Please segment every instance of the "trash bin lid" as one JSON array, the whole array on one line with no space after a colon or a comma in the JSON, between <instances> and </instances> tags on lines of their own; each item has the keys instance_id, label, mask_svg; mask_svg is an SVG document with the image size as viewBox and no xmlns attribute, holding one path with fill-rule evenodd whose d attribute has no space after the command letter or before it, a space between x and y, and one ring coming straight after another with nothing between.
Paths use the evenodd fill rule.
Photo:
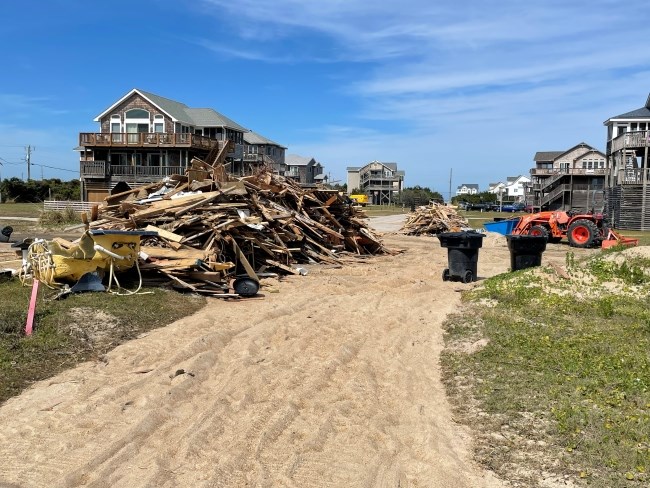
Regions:
<instances>
[{"instance_id":1,"label":"trash bin lid","mask_svg":"<svg viewBox=\"0 0 650 488\"><path fill-rule=\"evenodd\" d=\"M506 235L508 249L515 252L533 254L540 253L546 250L547 237L534 235Z\"/></svg>"},{"instance_id":2,"label":"trash bin lid","mask_svg":"<svg viewBox=\"0 0 650 488\"><path fill-rule=\"evenodd\" d=\"M468 248L473 249L482 247L482 241L484 234L474 231L464 231L460 232L447 232L438 234L437 236L442 247L448 247Z\"/></svg>"}]
</instances>

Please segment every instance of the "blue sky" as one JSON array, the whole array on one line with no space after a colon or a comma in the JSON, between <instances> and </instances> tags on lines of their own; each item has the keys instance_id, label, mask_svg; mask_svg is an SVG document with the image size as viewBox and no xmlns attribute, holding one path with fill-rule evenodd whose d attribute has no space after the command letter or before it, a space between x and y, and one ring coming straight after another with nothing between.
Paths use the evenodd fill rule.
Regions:
<instances>
[{"instance_id":1,"label":"blue sky","mask_svg":"<svg viewBox=\"0 0 650 488\"><path fill-rule=\"evenodd\" d=\"M395 162L406 171L406 186L423 185L448 195L450 169L453 188L463 183L477 183L485 190L487 183L530 172L536 151L564 150L583 141L604 151L606 134L603 122L608 118L643 106L650 91L650 49L647 44L650 9L644 1L577 0L521 0L433 2L429 0L374 1L348 0L109 0L29 0L3 3L0 42L3 47L0 98L0 177L26 177L25 146L34 146L32 178L78 178L77 133L99 130L93 118L131 89L138 88L197 107L211 107L243 125L289 148L288 152L318 159L333 179L345 182L347 166L361 166L372 160Z\"/></svg>"}]
</instances>

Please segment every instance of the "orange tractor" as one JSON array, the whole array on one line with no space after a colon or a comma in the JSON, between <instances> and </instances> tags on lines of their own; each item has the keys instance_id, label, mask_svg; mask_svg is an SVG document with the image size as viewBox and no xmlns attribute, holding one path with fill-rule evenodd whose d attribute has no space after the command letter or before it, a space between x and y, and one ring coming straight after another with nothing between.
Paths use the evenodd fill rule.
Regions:
<instances>
[{"instance_id":1,"label":"orange tractor","mask_svg":"<svg viewBox=\"0 0 650 488\"><path fill-rule=\"evenodd\" d=\"M523 216L514 228L511 234L520 235L534 235L547 237L548 242L560 242L565 236L568 240L571 247L585 248L601 245L604 249L615 245L637 246L638 239L625 238L609 228L603 215L589 213L583 214L561 211L545 211Z\"/></svg>"}]
</instances>

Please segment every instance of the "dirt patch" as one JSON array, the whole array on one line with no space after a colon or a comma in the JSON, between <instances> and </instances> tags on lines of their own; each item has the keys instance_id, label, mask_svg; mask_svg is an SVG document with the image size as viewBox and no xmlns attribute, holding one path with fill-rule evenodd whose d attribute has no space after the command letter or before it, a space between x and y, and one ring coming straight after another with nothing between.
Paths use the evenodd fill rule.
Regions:
<instances>
[{"instance_id":1,"label":"dirt patch","mask_svg":"<svg viewBox=\"0 0 650 488\"><path fill-rule=\"evenodd\" d=\"M86 342L93 350L99 346L105 346L114 340L116 327L117 328L121 322L114 316L101 310L83 307L71 309L68 313L70 317L70 322L67 326L68 333L72 336Z\"/></svg>"}]
</instances>

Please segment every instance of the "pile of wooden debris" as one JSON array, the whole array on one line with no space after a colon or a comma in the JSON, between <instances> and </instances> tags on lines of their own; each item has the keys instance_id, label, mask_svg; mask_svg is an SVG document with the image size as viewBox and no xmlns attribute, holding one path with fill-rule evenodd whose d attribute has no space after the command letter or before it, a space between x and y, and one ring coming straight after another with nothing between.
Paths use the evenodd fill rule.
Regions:
<instances>
[{"instance_id":1,"label":"pile of wooden debris","mask_svg":"<svg viewBox=\"0 0 650 488\"><path fill-rule=\"evenodd\" d=\"M460 230L469 226L467 220L461 216L453 208L433 202L426 206L418 207L415 212L409 214L407 220L401 230L402 233L409 235L435 235L444 232L455 232Z\"/></svg>"},{"instance_id":2,"label":"pile of wooden debris","mask_svg":"<svg viewBox=\"0 0 650 488\"><path fill-rule=\"evenodd\" d=\"M90 229L147 230L157 232L157 236L143 237L140 248L141 254L145 259L139 266L143 272L149 271L181 288L215 296L229 293L233 278L243 279L243 291L250 291L251 282L259 283L259 277L288 273L297 274L305 272L295 264L314 263L339 264L351 256L391 253L367 226L356 209L347 203L345 198L334 190L305 190L292 180L264 171L254 175L239 178L227 175L222 165L214 167L195 158L186 174L173 176L161 181L107 197L104 204L93 208L90 216L83 216Z\"/></svg>"}]
</instances>

